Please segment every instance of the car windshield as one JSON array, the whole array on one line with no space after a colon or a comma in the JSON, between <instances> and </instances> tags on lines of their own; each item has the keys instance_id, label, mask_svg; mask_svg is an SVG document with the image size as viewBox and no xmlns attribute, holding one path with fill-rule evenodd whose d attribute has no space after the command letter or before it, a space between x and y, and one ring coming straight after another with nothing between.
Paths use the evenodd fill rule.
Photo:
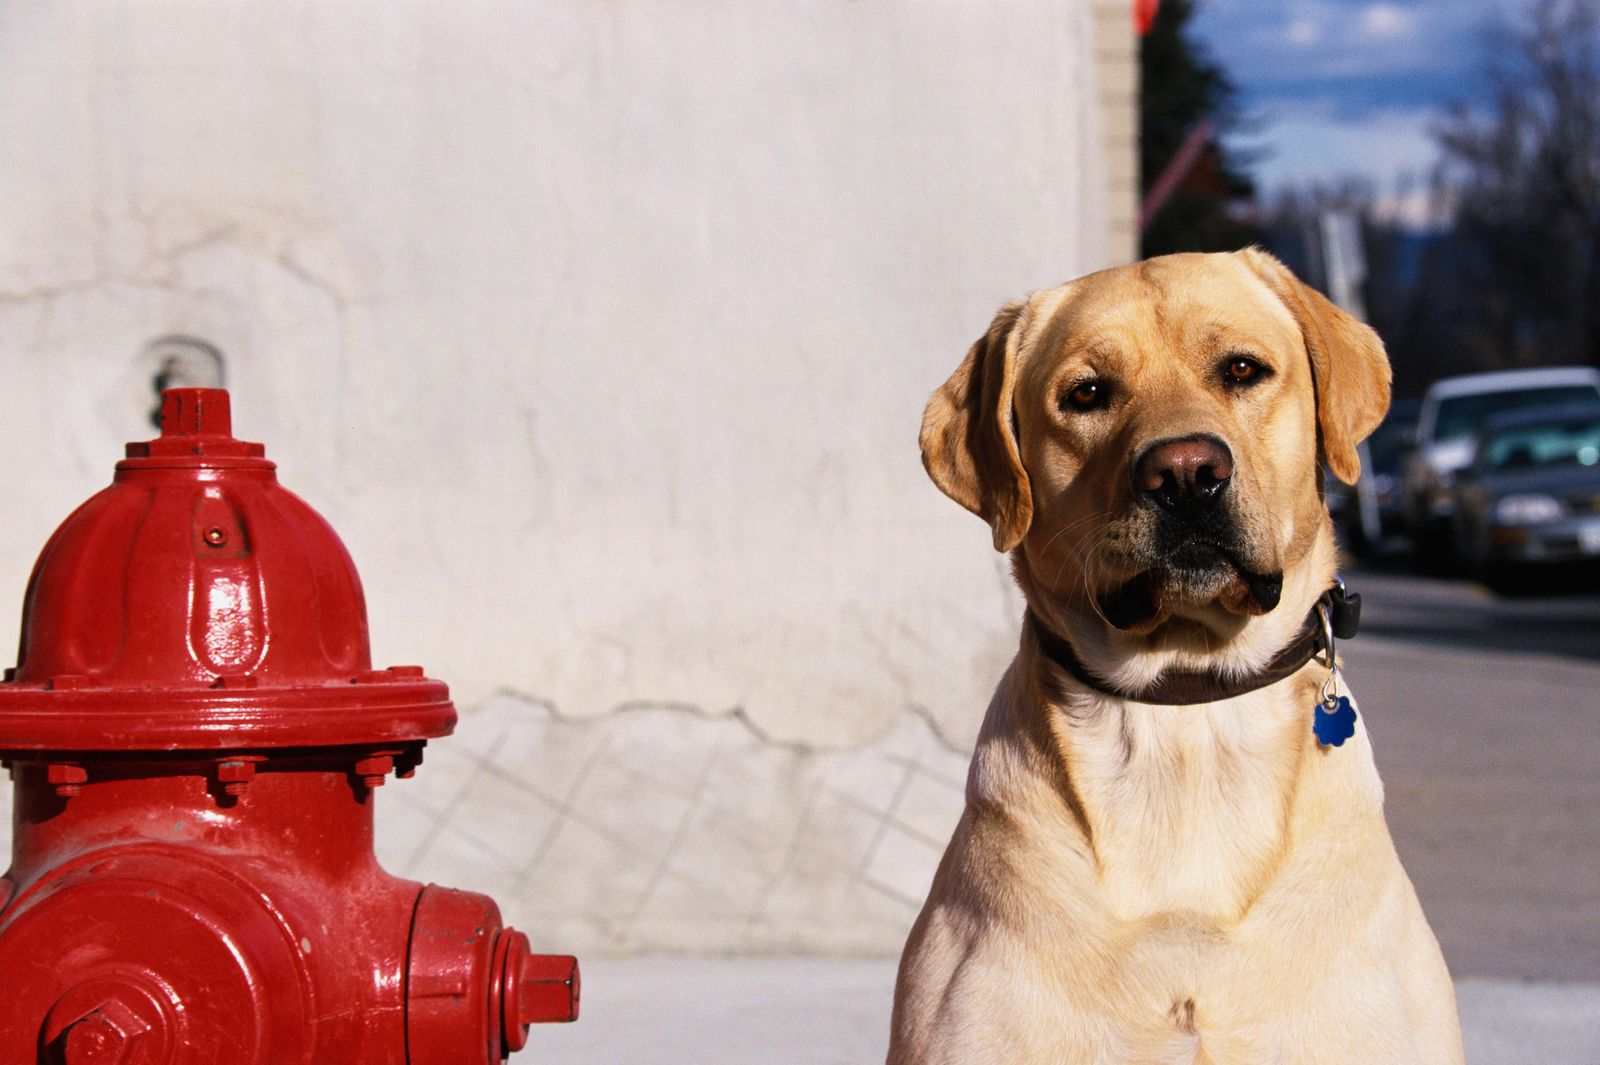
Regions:
<instances>
[{"instance_id":1,"label":"car windshield","mask_svg":"<svg viewBox=\"0 0 1600 1065\"><path fill-rule=\"evenodd\" d=\"M1503 470L1575 465L1592 467L1600 464L1600 419L1575 419L1566 421L1519 426L1496 433L1484 442L1481 465L1486 470Z\"/></svg>"},{"instance_id":2,"label":"car windshield","mask_svg":"<svg viewBox=\"0 0 1600 1065\"><path fill-rule=\"evenodd\" d=\"M1600 399L1600 390L1592 385L1567 385L1455 396L1443 399L1439 403L1431 437L1435 443L1476 435L1489 417L1495 414L1528 407Z\"/></svg>"}]
</instances>

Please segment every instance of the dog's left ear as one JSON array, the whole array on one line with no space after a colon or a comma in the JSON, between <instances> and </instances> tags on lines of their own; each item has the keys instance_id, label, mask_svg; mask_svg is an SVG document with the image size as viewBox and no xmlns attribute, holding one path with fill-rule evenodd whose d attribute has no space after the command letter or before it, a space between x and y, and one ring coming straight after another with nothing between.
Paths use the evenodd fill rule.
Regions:
<instances>
[{"instance_id":1,"label":"dog's left ear","mask_svg":"<svg viewBox=\"0 0 1600 1065\"><path fill-rule=\"evenodd\" d=\"M1250 248L1239 253L1254 271L1281 298L1299 324L1311 364L1315 386L1317 414L1325 462L1334 475L1347 484L1355 484L1361 469L1357 445L1379 425L1389 406L1391 371L1379 334L1294 276L1278 259L1260 249Z\"/></svg>"},{"instance_id":2,"label":"dog's left ear","mask_svg":"<svg viewBox=\"0 0 1600 1065\"><path fill-rule=\"evenodd\" d=\"M1001 307L984 336L974 343L955 373L932 395L925 409L919 437L925 468L936 485L947 495L991 524L995 549L1008 552L1018 545L1031 525L1033 507L1030 481L1022 462L1013 425L1013 402L1018 344L1031 313L1025 302L1011 302Z\"/></svg>"}]
</instances>

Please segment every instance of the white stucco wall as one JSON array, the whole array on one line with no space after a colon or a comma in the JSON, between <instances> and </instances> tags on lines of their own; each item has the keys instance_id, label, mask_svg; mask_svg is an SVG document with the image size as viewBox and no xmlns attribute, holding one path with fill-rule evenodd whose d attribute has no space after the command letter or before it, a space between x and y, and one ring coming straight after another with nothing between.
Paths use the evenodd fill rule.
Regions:
<instances>
[{"instance_id":1,"label":"white stucco wall","mask_svg":"<svg viewBox=\"0 0 1600 1065\"><path fill-rule=\"evenodd\" d=\"M202 338L223 351L238 435L265 442L284 479L342 533L365 579L377 660L425 663L470 713L499 691L587 720L635 705L741 712L762 736L806 752L883 745L916 708L957 747L969 740L1016 637L1017 605L986 529L931 488L914 442L922 406L1002 300L1122 258L1127 234L1111 225L1095 35L1114 24L1080 3L200 3L0 5L0 357L9 409L0 423L0 644L15 646L16 611L35 552L68 509L107 481L123 440L149 436L150 340L173 332Z\"/></svg>"}]
</instances>

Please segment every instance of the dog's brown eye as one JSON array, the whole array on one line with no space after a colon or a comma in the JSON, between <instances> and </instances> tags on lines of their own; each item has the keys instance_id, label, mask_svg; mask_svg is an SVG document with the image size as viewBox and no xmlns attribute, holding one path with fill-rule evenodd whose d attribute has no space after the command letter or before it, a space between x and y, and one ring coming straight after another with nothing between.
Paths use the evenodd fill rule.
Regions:
<instances>
[{"instance_id":1,"label":"dog's brown eye","mask_svg":"<svg viewBox=\"0 0 1600 1065\"><path fill-rule=\"evenodd\" d=\"M1092 410L1105 404L1108 394L1108 387L1099 381L1090 380L1079 383L1063 394L1059 404L1062 410L1070 410L1080 412Z\"/></svg>"},{"instance_id":2,"label":"dog's brown eye","mask_svg":"<svg viewBox=\"0 0 1600 1065\"><path fill-rule=\"evenodd\" d=\"M1232 356L1223 365L1225 381L1231 385L1247 385L1255 382L1263 376L1264 368L1257 362L1244 356Z\"/></svg>"}]
</instances>

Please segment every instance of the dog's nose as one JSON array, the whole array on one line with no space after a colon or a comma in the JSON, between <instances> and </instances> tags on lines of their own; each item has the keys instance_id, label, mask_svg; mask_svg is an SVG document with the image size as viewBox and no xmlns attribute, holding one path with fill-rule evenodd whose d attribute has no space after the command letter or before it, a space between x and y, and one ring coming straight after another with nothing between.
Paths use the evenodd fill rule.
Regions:
<instances>
[{"instance_id":1,"label":"dog's nose","mask_svg":"<svg viewBox=\"0 0 1600 1065\"><path fill-rule=\"evenodd\" d=\"M1133 485L1136 497L1149 498L1164 509L1173 510L1200 509L1215 503L1223 495L1233 471L1233 459L1230 451L1221 440L1209 435L1193 435L1185 437L1159 441L1146 448L1133 463Z\"/></svg>"}]
</instances>

